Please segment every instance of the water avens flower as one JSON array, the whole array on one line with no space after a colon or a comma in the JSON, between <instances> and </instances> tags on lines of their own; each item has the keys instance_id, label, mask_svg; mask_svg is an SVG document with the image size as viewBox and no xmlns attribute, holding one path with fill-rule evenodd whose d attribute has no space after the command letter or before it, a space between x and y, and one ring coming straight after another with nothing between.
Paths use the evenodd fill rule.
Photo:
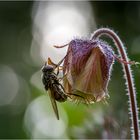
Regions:
<instances>
[{"instance_id":1,"label":"water avens flower","mask_svg":"<svg viewBox=\"0 0 140 140\"><path fill-rule=\"evenodd\" d=\"M130 64L139 64L139 63L132 61L129 62L128 55L127 57L126 51L122 42L117 34L113 31L107 28L100 28L102 29L97 29L93 34L90 40L76 39L73 40L69 43L63 46L55 46L56 48L60 48L64 47L68 45L68 50L66 56L60 61L61 63L64 59L63 69L64 77L63 76L64 87L66 92L71 99L71 100L78 101L89 104L98 101L105 99L108 96L107 89L108 84L110 77L112 66L114 59L118 61L122 64L127 87L129 104L130 116L130 117L132 124L132 138L135 139L140 139L139 123L138 118L138 110L137 106L136 93L133 80L132 75ZM105 35L113 40L114 43L118 50L119 55L120 54L121 58L118 58L114 53L108 44L100 40L101 35Z\"/></svg>"},{"instance_id":2,"label":"water avens flower","mask_svg":"<svg viewBox=\"0 0 140 140\"><path fill-rule=\"evenodd\" d=\"M107 88L110 77L112 66L114 59L113 51L112 50L110 46L106 43L100 40L93 40L73 39L69 44L69 46L67 54L64 61L64 69L63 67L65 77L64 78L64 87L66 91L69 95L72 100L79 102L87 103L87 104L96 102L106 98L108 95Z\"/></svg>"}]
</instances>

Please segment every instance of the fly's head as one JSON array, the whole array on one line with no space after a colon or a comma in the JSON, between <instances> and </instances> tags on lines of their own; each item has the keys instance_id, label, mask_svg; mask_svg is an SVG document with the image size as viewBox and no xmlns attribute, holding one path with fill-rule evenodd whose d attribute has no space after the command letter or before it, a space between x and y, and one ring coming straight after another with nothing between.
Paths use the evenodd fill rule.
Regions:
<instances>
[{"instance_id":1,"label":"fly's head","mask_svg":"<svg viewBox=\"0 0 140 140\"><path fill-rule=\"evenodd\" d=\"M48 73L50 73L54 71L54 67L50 65L46 65L46 63L42 68L42 70L43 74Z\"/></svg>"}]
</instances>

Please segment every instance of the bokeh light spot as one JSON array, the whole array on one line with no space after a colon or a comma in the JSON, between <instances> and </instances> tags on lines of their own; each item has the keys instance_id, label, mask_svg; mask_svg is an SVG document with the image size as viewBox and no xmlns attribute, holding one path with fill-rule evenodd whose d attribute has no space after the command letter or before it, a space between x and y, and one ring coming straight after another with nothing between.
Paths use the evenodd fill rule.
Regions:
<instances>
[{"instance_id":1,"label":"bokeh light spot","mask_svg":"<svg viewBox=\"0 0 140 140\"><path fill-rule=\"evenodd\" d=\"M17 76L15 72L14 73L13 69L9 67L4 65L0 65L0 105L7 105L11 103L15 98L17 94L19 89L19 85Z\"/></svg>"},{"instance_id":2,"label":"bokeh light spot","mask_svg":"<svg viewBox=\"0 0 140 140\"><path fill-rule=\"evenodd\" d=\"M34 37L31 49L31 54L33 60L37 63L39 63L37 57L41 56L41 57L45 62L49 56L50 57L51 57L53 61L57 62L65 56L67 48L57 49L52 46L57 45L63 45L68 43L73 39L78 36L78 37L85 36L85 35L90 33L90 27L92 26L93 31L96 27L96 25L92 16L93 12L91 6L88 2L66 2L54 2L48 1L50 2L36 2L36 4L34 4L32 16L34 21L33 36ZM40 55L37 54L36 50L37 50L36 46L34 42L36 42L40 48ZM35 52L34 55L32 52ZM35 47L32 46L35 45Z\"/></svg>"},{"instance_id":3,"label":"bokeh light spot","mask_svg":"<svg viewBox=\"0 0 140 140\"><path fill-rule=\"evenodd\" d=\"M48 96L43 96L39 97L30 103L27 109L25 114L24 121L25 130L29 136L30 135L33 138L65 138L67 137L65 131L66 133L67 123L68 123L67 116L65 112L62 107L58 105L60 117L60 120L58 121L53 111L53 109L51 105L51 103Z\"/></svg>"}]
</instances>

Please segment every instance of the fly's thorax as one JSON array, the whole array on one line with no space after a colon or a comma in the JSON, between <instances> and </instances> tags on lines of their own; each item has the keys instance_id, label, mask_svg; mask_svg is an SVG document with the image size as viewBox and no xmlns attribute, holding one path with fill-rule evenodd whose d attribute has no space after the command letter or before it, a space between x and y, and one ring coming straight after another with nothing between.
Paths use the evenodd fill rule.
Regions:
<instances>
[{"instance_id":1,"label":"fly's thorax","mask_svg":"<svg viewBox=\"0 0 140 140\"><path fill-rule=\"evenodd\" d=\"M42 68L42 72L45 73L50 72L50 73L54 71L54 67L50 65L44 65Z\"/></svg>"},{"instance_id":2,"label":"fly's thorax","mask_svg":"<svg viewBox=\"0 0 140 140\"><path fill-rule=\"evenodd\" d=\"M45 73L43 73L42 76L42 82L44 85L46 90L48 90L48 88L50 88L54 82L54 79L51 74ZM47 88L46 89L46 87L47 87Z\"/></svg>"}]
</instances>

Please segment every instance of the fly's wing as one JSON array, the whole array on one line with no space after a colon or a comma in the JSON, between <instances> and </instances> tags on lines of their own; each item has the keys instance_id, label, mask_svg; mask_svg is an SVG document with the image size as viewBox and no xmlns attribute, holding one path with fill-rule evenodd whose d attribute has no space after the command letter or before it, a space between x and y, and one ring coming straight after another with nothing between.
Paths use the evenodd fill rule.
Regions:
<instances>
[{"instance_id":1,"label":"fly's wing","mask_svg":"<svg viewBox=\"0 0 140 140\"><path fill-rule=\"evenodd\" d=\"M53 109L58 120L59 120L59 115L57 106L54 96L54 92L49 89L48 92L51 102Z\"/></svg>"}]
</instances>

